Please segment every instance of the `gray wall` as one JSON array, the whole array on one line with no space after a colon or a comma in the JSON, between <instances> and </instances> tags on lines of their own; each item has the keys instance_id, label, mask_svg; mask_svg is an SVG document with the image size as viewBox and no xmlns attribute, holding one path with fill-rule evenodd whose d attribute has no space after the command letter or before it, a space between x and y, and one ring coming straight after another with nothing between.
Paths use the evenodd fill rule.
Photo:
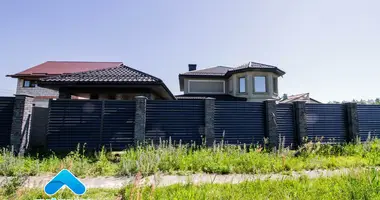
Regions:
<instances>
[{"instance_id":1,"label":"gray wall","mask_svg":"<svg viewBox=\"0 0 380 200\"><path fill-rule=\"evenodd\" d=\"M59 95L59 91L50 89L44 88L38 86L29 88L25 87L23 87L23 79L17 79L17 85L16 94L19 95L27 95L36 97L37 96L57 96Z\"/></svg>"}]
</instances>

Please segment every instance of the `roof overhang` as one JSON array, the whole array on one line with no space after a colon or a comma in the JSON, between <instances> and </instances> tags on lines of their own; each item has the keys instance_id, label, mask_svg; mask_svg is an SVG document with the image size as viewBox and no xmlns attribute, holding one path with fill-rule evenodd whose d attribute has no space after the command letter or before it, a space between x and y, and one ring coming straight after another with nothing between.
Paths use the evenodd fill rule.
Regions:
<instances>
[{"instance_id":1,"label":"roof overhang","mask_svg":"<svg viewBox=\"0 0 380 200\"><path fill-rule=\"evenodd\" d=\"M237 73L248 72L248 71L265 72L271 72L277 74L278 76L282 76L286 74L285 72L276 67L272 68L246 68L235 70L228 71L225 76L228 77L229 77L234 74Z\"/></svg>"},{"instance_id":2,"label":"roof overhang","mask_svg":"<svg viewBox=\"0 0 380 200\"><path fill-rule=\"evenodd\" d=\"M110 87L115 88L149 88L156 92L166 99L171 100L175 100L176 98L175 97L166 85L162 82L64 82L54 81L48 82L50 81L39 81L38 84L41 87L55 89L64 87L65 88L95 88L97 87L102 88L106 88Z\"/></svg>"}]
</instances>

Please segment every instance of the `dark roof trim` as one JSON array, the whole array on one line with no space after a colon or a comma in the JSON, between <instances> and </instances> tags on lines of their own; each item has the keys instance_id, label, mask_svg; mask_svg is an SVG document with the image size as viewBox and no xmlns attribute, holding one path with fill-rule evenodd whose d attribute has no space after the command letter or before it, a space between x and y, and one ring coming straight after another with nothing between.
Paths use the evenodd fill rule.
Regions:
<instances>
[{"instance_id":1,"label":"dark roof trim","mask_svg":"<svg viewBox=\"0 0 380 200\"><path fill-rule=\"evenodd\" d=\"M245 68L229 71L227 72L225 76L228 77L229 77L234 74L237 73L239 73L251 71L270 72L274 73L280 76L286 75L285 74L285 72L281 70L276 67L272 68Z\"/></svg>"}]
</instances>

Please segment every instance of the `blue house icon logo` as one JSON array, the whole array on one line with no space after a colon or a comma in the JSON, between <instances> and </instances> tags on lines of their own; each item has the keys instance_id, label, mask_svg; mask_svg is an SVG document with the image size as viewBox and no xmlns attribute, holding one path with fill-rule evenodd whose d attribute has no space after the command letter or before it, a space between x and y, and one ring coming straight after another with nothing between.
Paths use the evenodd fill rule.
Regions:
<instances>
[{"instance_id":1,"label":"blue house icon logo","mask_svg":"<svg viewBox=\"0 0 380 200\"><path fill-rule=\"evenodd\" d=\"M86 188L84 184L77 178L68 170L67 169L63 169L51 180L47 183L44 189L45 193L50 196L53 195L59 191L63 186L65 186L71 190L71 191L77 195L82 195L86 192Z\"/></svg>"}]
</instances>

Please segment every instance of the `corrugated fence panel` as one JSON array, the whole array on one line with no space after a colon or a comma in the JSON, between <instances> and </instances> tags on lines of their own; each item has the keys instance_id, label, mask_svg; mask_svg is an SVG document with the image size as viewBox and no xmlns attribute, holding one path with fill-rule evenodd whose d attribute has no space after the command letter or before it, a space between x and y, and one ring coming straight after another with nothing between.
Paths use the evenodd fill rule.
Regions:
<instances>
[{"instance_id":1,"label":"corrugated fence panel","mask_svg":"<svg viewBox=\"0 0 380 200\"><path fill-rule=\"evenodd\" d=\"M307 126L308 138L313 140L317 137L319 138L323 137L323 142L335 142L342 143L346 142L347 134L346 123L347 123L345 106L341 104L306 104Z\"/></svg>"},{"instance_id":2,"label":"corrugated fence panel","mask_svg":"<svg viewBox=\"0 0 380 200\"><path fill-rule=\"evenodd\" d=\"M10 139L12 122L13 114L14 101L15 97L0 97L0 147L5 147L9 145L10 145Z\"/></svg>"},{"instance_id":3,"label":"corrugated fence panel","mask_svg":"<svg viewBox=\"0 0 380 200\"><path fill-rule=\"evenodd\" d=\"M135 101L115 101L109 100L111 101L105 101L105 106L103 120L102 143L103 146L112 148L112 150L124 150L128 146L133 144L134 131L135 109L136 106Z\"/></svg>"},{"instance_id":4,"label":"corrugated fence panel","mask_svg":"<svg viewBox=\"0 0 380 200\"><path fill-rule=\"evenodd\" d=\"M56 100L50 102L49 122L47 139L48 143L48 148L54 150L74 150L80 142L81 146L86 142L86 147L90 149L98 148L100 141L101 120L102 108L102 101L92 100Z\"/></svg>"},{"instance_id":5,"label":"corrugated fence panel","mask_svg":"<svg viewBox=\"0 0 380 200\"><path fill-rule=\"evenodd\" d=\"M227 101L215 101L215 115L214 119L215 135L216 142L220 142L223 138L226 143L231 144L241 144L262 143L264 136L264 103L249 102ZM224 139L223 136L223 131L224 133Z\"/></svg>"},{"instance_id":6,"label":"corrugated fence panel","mask_svg":"<svg viewBox=\"0 0 380 200\"><path fill-rule=\"evenodd\" d=\"M174 141L179 142L180 140L184 143L188 143L195 142L199 145L202 141L201 137L204 133L204 101L200 100L178 101L171 101L147 100L146 119L146 138L157 142L160 138L167 141L170 137Z\"/></svg>"},{"instance_id":7,"label":"corrugated fence panel","mask_svg":"<svg viewBox=\"0 0 380 200\"><path fill-rule=\"evenodd\" d=\"M361 141L366 141L370 133L371 138L372 137L380 137L380 106L378 105L357 105L358 118L359 124L359 132L361 137Z\"/></svg>"},{"instance_id":8,"label":"corrugated fence panel","mask_svg":"<svg viewBox=\"0 0 380 200\"><path fill-rule=\"evenodd\" d=\"M276 115L277 129L278 134L281 134L281 138L285 138L285 146L295 146L296 144L295 137L294 121L294 117L293 104L278 104L277 107Z\"/></svg>"}]
</instances>

